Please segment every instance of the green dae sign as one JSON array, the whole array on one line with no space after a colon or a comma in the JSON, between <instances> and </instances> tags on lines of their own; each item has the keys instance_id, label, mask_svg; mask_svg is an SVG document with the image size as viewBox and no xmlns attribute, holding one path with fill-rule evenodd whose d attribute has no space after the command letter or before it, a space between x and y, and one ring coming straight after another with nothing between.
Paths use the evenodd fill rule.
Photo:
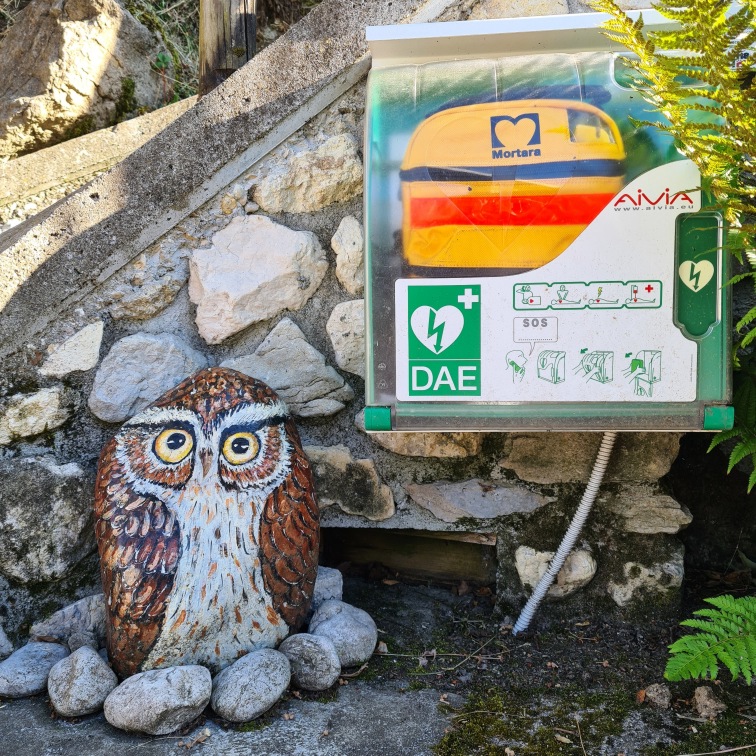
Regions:
<instances>
[{"instance_id":1,"label":"green dae sign","mask_svg":"<svg viewBox=\"0 0 756 756\"><path fill-rule=\"evenodd\" d=\"M408 286L409 396L455 396L474 397L481 395L481 285L453 285L413 286Z\"/></svg>"}]
</instances>

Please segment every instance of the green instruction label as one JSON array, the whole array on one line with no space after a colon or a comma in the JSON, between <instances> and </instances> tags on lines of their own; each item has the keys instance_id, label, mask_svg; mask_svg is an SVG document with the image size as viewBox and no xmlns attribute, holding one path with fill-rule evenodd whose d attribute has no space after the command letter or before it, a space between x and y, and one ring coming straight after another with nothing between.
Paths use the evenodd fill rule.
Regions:
<instances>
[{"instance_id":1,"label":"green instruction label","mask_svg":"<svg viewBox=\"0 0 756 756\"><path fill-rule=\"evenodd\" d=\"M409 383L409 395L414 396L447 396L475 397L481 395L481 285L439 285L435 286L408 286Z\"/></svg>"}]
</instances>

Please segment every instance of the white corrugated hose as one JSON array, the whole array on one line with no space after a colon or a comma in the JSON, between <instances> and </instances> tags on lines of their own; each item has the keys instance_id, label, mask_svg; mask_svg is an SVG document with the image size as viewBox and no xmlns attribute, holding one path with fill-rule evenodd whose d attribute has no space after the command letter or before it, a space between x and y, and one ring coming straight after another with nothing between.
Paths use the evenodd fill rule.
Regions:
<instances>
[{"instance_id":1,"label":"white corrugated hose","mask_svg":"<svg viewBox=\"0 0 756 756\"><path fill-rule=\"evenodd\" d=\"M536 587L521 613L513 629L513 636L527 629L540 604L564 563L568 555L574 546L593 505L602 482L611 454L617 434L616 432L609 431L604 433L590 477L579 506L560 545L551 562L546 572L539 581Z\"/></svg>"}]
</instances>

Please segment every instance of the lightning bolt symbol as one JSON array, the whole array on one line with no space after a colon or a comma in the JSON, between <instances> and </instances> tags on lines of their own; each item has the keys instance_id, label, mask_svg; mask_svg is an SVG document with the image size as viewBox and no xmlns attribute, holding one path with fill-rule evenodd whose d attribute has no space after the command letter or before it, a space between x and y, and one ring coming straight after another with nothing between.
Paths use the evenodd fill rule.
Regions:
<instances>
[{"instance_id":1,"label":"lightning bolt symbol","mask_svg":"<svg viewBox=\"0 0 756 756\"><path fill-rule=\"evenodd\" d=\"M433 324L429 327L428 336L430 338L434 336L438 336L433 344L435 353L438 353L443 337L444 328L446 324L446 320L443 316L439 318L437 311L433 318Z\"/></svg>"},{"instance_id":2,"label":"lightning bolt symbol","mask_svg":"<svg viewBox=\"0 0 756 756\"><path fill-rule=\"evenodd\" d=\"M698 290L699 279L702 271L695 272L695 266L693 262L691 262L690 265L689 280L694 283L694 290Z\"/></svg>"}]
</instances>

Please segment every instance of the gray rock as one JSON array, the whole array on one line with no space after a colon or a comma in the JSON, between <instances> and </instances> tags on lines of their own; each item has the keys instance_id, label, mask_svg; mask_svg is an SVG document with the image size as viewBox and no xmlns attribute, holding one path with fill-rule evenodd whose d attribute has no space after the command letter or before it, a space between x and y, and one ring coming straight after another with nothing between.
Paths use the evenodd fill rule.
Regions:
<instances>
[{"instance_id":1,"label":"gray rock","mask_svg":"<svg viewBox=\"0 0 756 756\"><path fill-rule=\"evenodd\" d=\"M431 512L435 517L445 522L455 522L462 518L470 517L487 519L517 513L531 513L548 503L551 499L530 491L522 486L503 483L494 484L489 482L475 479L456 483L411 484L406 486L406 491L415 503Z\"/></svg>"},{"instance_id":2,"label":"gray rock","mask_svg":"<svg viewBox=\"0 0 756 756\"><path fill-rule=\"evenodd\" d=\"M269 319L287 310L296 311L304 305L319 287L328 268L325 252L314 234L306 231L294 231L262 215L237 216L223 229L213 236L211 248L194 250L190 262L189 296L197 306L196 322L201 335L209 344L216 344L252 324Z\"/></svg>"},{"instance_id":3,"label":"gray rock","mask_svg":"<svg viewBox=\"0 0 756 756\"><path fill-rule=\"evenodd\" d=\"M3 39L0 69L15 73L4 82L0 102L0 156L13 156L63 139L69 130L88 124L90 129L112 125L116 120L117 102L122 102L126 78L131 80L135 105L153 109L165 103L164 83L160 74L152 65L164 48L157 38L114 0L54 0L29 4Z\"/></svg>"},{"instance_id":4,"label":"gray rock","mask_svg":"<svg viewBox=\"0 0 756 756\"><path fill-rule=\"evenodd\" d=\"M107 422L122 422L137 413L185 378L208 364L205 356L190 347L176 336L167 333L157 334L138 333L118 340L103 360L96 374L88 405L94 416Z\"/></svg>"},{"instance_id":5,"label":"gray rock","mask_svg":"<svg viewBox=\"0 0 756 756\"><path fill-rule=\"evenodd\" d=\"M283 695L288 687L291 677L290 663L285 655L272 649L263 649L248 654L238 660L218 674L213 681L211 705L215 712L229 721L238 722L245 722L256 718L273 706Z\"/></svg>"},{"instance_id":6,"label":"gray rock","mask_svg":"<svg viewBox=\"0 0 756 756\"><path fill-rule=\"evenodd\" d=\"M97 294L99 300L114 319L144 320L150 318L164 310L175 298L189 277L187 240L175 230L142 253L108 280Z\"/></svg>"},{"instance_id":7,"label":"gray rock","mask_svg":"<svg viewBox=\"0 0 756 756\"><path fill-rule=\"evenodd\" d=\"M40 373L46 376L62 377L76 371L87 371L95 367L98 362L104 327L103 321L98 321L83 328L60 344L53 346L48 357L40 368Z\"/></svg>"},{"instance_id":8,"label":"gray rock","mask_svg":"<svg viewBox=\"0 0 756 756\"><path fill-rule=\"evenodd\" d=\"M36 642L32 641L14 652L6 659L0 663L0 697L16 698L34 695L45 690L49 673L53 666L68 655L68 650L61 644Z\"/></svg>"},{"instance_id":9,"label":"gray rock","mask_svg":"<svg viewBox=\"0 0 756 756\"><path fill-rule=\"evenodd\" d=\"M656 683L648 686L645 690L645 702L653 706L664 709L669 709L671 705L671 691L667 685L660 683Z\"/></svg>"},{"instance_id":10,"label":"gray rock","mask_svg":"<svg viewBox=\"0 0 756 756\"><path fill-rule=\"evenodd\" d=\"M56 612L48 618L32 625L29 633L31 639L51 641L67 644L72 652L81 645L89 645L93 642L97 649L104 647L106 638L106 624L105 601L103 594L97 593L82 599Z\"/></svg>"},{"instance_id":11,"label":"gray rock","mask_svg":"<svg viewBox=\"0 0 756 756\"><path fill-rule=\"evenodd\" d=\"M287 657L291 665L291 678L295 685L303 690L318 691L328 689L337 681L341 671L341 666L338 653L334 644L327 636L318 636L305 633L301 633L286 638L279 647L279 651Z\"/></svg>"},{"instance_id":12,"label":"gray rock","mask_svg":"<svg viewBox=\"0 0 756 756\"><path fill-rule=\"evenodd\" d=\"M210 699L212 688L211 672L197 664L146 671L130 677L108 695L104 703L105 718L113 727L132 732L140 732L152 735L166 735L188 724L202 713Z\"/></svg>"},{"instance_id":13,"label":"gray rock","mask_svg":"<svg viewBox=\"0 0 756 756\"><path fill-rule=\"evenodd\" d=\"M331 246L336 254L336 276L340 283L351 295L358 296L364 291L364 261L363 248L364 244L362 226L357 219L352 216L346 216L341 222L331 241Z\"/></svg>"},{"instance_id":14,"label":"gray rock","mask_svg":"<svg viewBox=\"0 0 756 756\"><path fill-rule=\"evenodd\" d=\"M337 364L341 369L355 374L365 379L365 333L364 300L360 299L341 303L335 306L326 324L326 329L333 347Z\"/></svg>"},{"instance_id":15,"label":"gray rock","mask_svg":"<svg viewBox=\"0 0 756 756\"><path fill-rule=\"evenodd\" d=\"M13 645L6 635L4 629L0 625L0 661L6 658L12 654L14 649Z\"/></svg>"},{"instance_id":16,"label":"gray rock","mask_svg":"<svg viewBox=\"0 0 756 756\"><path fill-rule=\"evenodd\" d=\"M354 396L354 392L333 367L326 365L324 356L307 342L301 330L289 318L284 318L274 328L253 354L224 361L221 366L234 369L265 382L279 394L293 414L302 417L328 416L339 412Z\"/></svg>"},{"instance_id":17,"label":"gray rock","mask_svg":"<svg viewBox=\"0 0 756 756\"><path fill-rule=\"evenodd\" d=\"M333 203L346 201L358 195L362 189L363 170L356 140L347 134L337 134L323 140L306 140L290 141L273 151L257 168L256 173L261 177L257 180L252 199L264 210L273 213L289 212L294 213L313 212Z\"/></svg>"},{"instance_id":18,"label":"gray rock","mask_svg":"<svg viewBox=\"0 0 756 756\"><path fill-rule=\"evenodd\" d=\"M319 566L313 592L312 605L313 610L317 609L321 604L328 600L335 599L341 601L343 592L343 576L339 570L322 566Z\"/></svg>"},{"instance_id":19,"label":"gray rock","mask_svg":"<svg viewBox=\"0 0 756 756\"><path fill-rule=\"evenodd\" d=\"M65 404L62 386L42 389L32 394L17 394L11 397L0 412L0 445L10 444L15 439L33 436L61 426L71 416L71 411Z\"/></svg>"},{"instance_id":20,"label":"gray rock","mask_svg":"<svg viewBox=\"0 0 756 756\"><path fill-rule=\"evenodd\" d=\"M342 667L355 666L369 659L375 648L377 641L377 627L368 613L342 601L331 600L322 604L315 613L309 625L309 632L314 635L328 637L336 648Z\"/></svg>"},{"instance_id":21,"label":"gray rock","mask_svg":"<svg viewBox=\"0 0 756 756\"><path fill-rule=\"evenodd\" d=\"M48 692L54 709L60 715L66 717L83 716L101 710L107 697L118 685L117 676L95 650L86 646L79 648L69 656L56 663L50 671L47 683Z\"/></svg>"},{"instance_id":22,"label":"gray rock","mask_svg":"<svg viewBox=\"0 0 756 756\"><path fill-rule=\"evenodd\" d=\"M53 456L0 459L0 573L13 580L26 584L57 580L94 549L94 535L92 526L91 479L75 462L59 466Z\"/></svg>"},{"instance_id":23,"label":"gray rock","mask_svg":"<svg viewBox=\"0 0 756 756\"><path fill-rule=\"evenodd\" d=\"M305 452L312 464L318 497L321 508L337 505L340 509L349 514L359 515L373 521L379 521L387 519L395 513L394 499L390 488L382 482L372 459L354 459L347 447L339 445L327 447L305 446Z\"/></svg>"},{"instance_id":24,"label":"gray rock","mask_svg":"<svg viewBox=\"0 0 756 756\"><path fill-rule=\"evenodd\" d=\"M693 704L695 712L701 717L708 719L716 719L718 716L726 711L727 707L714 693L710 687L706 686L699 686L694 690Z\"/></svg>"},{"instance_id":25,"label":"gray rock","mask_svg":"<svg viewBox=\"0 0 756 756\"><path fill-rule=\"evenodd\" d=\"M69 636L67 644L70 652L72 653L80 648L85 647L92 649L96 652L99 650L99 642L93 633L83 632L75 632Z\"/></svg>"}]
</instances>

